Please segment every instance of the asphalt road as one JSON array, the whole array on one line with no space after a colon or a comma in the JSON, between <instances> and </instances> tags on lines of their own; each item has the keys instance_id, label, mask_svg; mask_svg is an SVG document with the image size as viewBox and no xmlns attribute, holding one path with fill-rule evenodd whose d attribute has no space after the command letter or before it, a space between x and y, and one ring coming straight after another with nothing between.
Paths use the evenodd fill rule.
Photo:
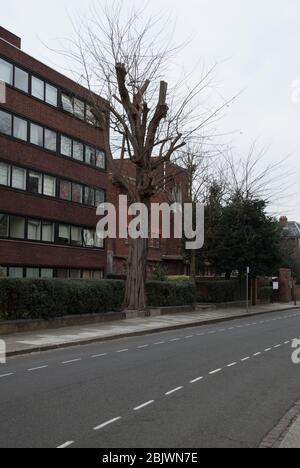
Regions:
<instances>
[{"instance_id":1,"label":"asphalt road","mask_svg":"<svg viewBox=\"0 0 300 468\"><path fill-rule=\"evenodd\" d=\"M212 325L125 339L10 359L7 364L0 366L0 447L34 447L156 448L249 447L257 447L300 396L300 366L292 363L292 340L300 337L300 310L265 315Z\"/></svg>"}]
</instances>

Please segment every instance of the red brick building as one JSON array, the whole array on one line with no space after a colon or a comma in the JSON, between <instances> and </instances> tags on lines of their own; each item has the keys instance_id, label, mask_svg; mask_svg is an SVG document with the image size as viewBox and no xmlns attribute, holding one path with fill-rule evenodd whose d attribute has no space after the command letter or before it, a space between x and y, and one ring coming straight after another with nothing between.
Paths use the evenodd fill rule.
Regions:
<instances>
[{"instance_id":1,"label":"red brick building","mask_svg":"<svg viewBox=\"0 0 300 468\"><path fill-rule=\"evenodd\" d=\"M100 278L107 273L123 273L128 247L124 240L110 240L103 242L97 238L95 229L97 223L96 206L105 200L117 202L118 190L113 186L107 167L105 149L109 133L96 125L91 110L90 93L84 88L20 50L22 40L0 26L0 81L6 84L6 98L4 103L0 103L0 276L23 277ZM149 264L151 270L157 263L164 264L170 274L183 274L187 270L181 254L182 241L154 239L150 241ZM159 194L154 201L168 201L174 189L185 201L187 192L186 173L177 169L173 183L164 194ZM170 164L166 172L176 170ZM99 100L102 106L105 113L105 101ZM129 162L127 171L133 170Z\"/></svg>"}]
</instances>

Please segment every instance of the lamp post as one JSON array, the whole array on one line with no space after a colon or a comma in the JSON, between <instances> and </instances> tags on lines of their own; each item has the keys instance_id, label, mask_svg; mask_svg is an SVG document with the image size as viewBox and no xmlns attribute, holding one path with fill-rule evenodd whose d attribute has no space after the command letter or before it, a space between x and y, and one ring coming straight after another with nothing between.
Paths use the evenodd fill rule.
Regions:
<instances>
[{"instance_id":1,"label":"lamp post","mask_svg":"<svg viewBox=\"0 0 300 468\"><path fill-rule=\"evenodd\" d=\"M251 268L247 267L246 272L246 301L247 315L249 312L249 277L250 269Z\"/></svg>"}]
</instances>

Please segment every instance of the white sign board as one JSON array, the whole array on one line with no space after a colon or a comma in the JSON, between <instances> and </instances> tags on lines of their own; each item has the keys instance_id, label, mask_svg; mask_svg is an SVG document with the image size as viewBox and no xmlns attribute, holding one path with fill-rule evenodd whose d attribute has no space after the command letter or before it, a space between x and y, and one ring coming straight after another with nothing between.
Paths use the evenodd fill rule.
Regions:
<instances>
[{"instance_id":1,"label":"white sign board","mask_svg":"<svg viewBox=\"0 0 300 468\"><path fill-rule=\"evenodd\" d=\"M279 290L279 282L273 282L273 290Z\"/></svg>"}]
</instances>

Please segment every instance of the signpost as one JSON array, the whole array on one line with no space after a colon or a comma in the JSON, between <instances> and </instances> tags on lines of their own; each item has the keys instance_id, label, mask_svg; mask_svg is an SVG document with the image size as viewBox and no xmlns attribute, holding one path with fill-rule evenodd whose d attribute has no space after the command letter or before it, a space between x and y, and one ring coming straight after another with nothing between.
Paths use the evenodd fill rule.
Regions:
<instances>
[{"instance_id":1,"label":"signpost","mask_svg":"<svg viewBox=\"0 0 300 468\"><path fill-rule=\"evenodd\" d=\"M247 267L246 274L246 299L247 315L249 312L249 277L250 269L251 268Z\"/></svg>"}]
</instances>

